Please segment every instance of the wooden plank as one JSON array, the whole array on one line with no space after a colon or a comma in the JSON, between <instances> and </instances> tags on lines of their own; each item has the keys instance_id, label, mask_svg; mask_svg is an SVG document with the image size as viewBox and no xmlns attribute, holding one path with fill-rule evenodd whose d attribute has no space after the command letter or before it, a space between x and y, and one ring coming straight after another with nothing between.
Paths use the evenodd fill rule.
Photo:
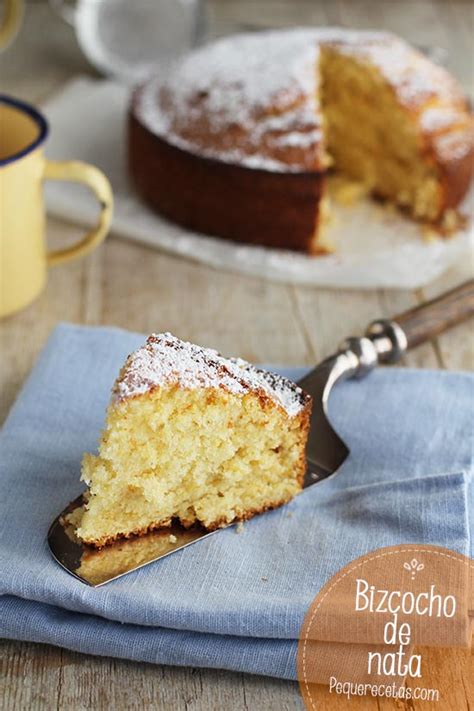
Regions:
<instances>
[{"instance_id":1,"label":"wooden plank","mask_svg":"<svg viewBox=\"0 0 474 711\"><path fill-rule=\"evenodd\" d=\"M75 711L121 709L141 708L162 711L171 709L190 711L232 709L271 711L297 711L304 708L297 684L280 680L217 670L160 666L84 655L46 645L5 641L0 641L0 707L5 711L49 711L53 707L59 711Z\"/></svg>"},{"instance_id":2,"label":"wooden plank","mask_svg":"<svg viewBox=\"0 0 474 711\"><path fill-rule=\"evenodd\" d=\"M308 339L315 354L315 362L319 361L336 351L342 340L349 336L362 336L369 322L380 316L380 305L378 296L376 292L365 292L345 290L335 293L327 290L305 289L296 289L295 296Z\"/></svg>"},{"instance_id":3,"label":"wooden plank","mask_svg":"<svg viewBox=\"0 0 474 711\"><path fill-rule=\"evenodd\" d=\"M329 291L305 290L297 290L296 296L308 338L316 355L316 362L335 351L343 339L349 336L361 336L370 322L378 318L390 318L420 303L422 299L421 294L399 291L360 292L347 290L339 292L337 300ZM440 363L435 344L429 343L408 353L399 364L411 367L438 367Z\"/></svg>"},{"instance_id":4,"label":"wooden plank","mask_svg":"<svg viewBox=\"0 0 474 711\"><path fill-rule=\"evenodd\" d=\"M110 240L105 247L105 269L102 318L104 322L134 330L146 332L169 330L181 337L215 348L228 355L238 355L254 362L268 362L294 364L311 363L312 357L295 315L291 291L287 286L274 284L262 280L210 269L201 265L123 241ZM123 264L127 264L127 279L124 278Z\"/></svg>"},{"instance_id":5,"label":"wooden plank","mask_svg":"<svg viewBox=\"0 0 474 711\"><path fill-rule=\"evenodd\" d=\"M4 711L40 711L56 708L56 702L61 683L63 650L50 646L44 646L0 640L0 708Z\"/></svg>"},{"instance_id":6,"label":"wooden plank","mask_svg":"<svg viewBox=\"0 0 474 711\"><path fill-rule=\"evenodd\" d=\"M105 274L104 271L105 253L108 247L108 243L97 250L96 250L85 259L83 265L83 278L81 300L81 322L87 325L99 325L103 322L102 318L103 306L103 295ZM114 237L109 237L110 241L113 241Z\"/></svg>"}]
</instances>

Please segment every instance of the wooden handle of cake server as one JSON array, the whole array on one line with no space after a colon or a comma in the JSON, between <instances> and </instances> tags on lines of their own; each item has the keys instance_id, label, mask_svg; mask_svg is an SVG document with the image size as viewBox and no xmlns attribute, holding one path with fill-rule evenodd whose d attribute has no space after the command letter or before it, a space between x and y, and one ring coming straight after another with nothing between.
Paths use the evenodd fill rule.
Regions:
<instances>
[{"instance_id":1,"label":"wooden handle of cake server","mask_svg":"<svg viewBox=\"0 0 474 711\"><path fill-rule=\"evenodd\" d=\"M406 336L408 349L412 348L432 339L449 328L464 321L474 315L474 278L459 286L429 302L428 302L394 317L393 321L401 327Z\"/></svg>"}]
</instances>

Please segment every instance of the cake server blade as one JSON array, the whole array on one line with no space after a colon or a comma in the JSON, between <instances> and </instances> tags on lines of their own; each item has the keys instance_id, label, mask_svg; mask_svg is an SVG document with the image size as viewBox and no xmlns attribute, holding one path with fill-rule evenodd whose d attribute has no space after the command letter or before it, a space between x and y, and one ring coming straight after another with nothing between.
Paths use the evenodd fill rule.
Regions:
<instances>
[{"instance_id":1,"label":"cake server blade","mask_svg":"<svg viewBox=\"0 0 474 711\"><path fill-rule=\"evenodd\" d=\"M97 587L138 569L150 563L160 559L197 541L215 534L218 530L209 532L200 527L185 528L175 524L168 528L150 532L146 535L123 539L99 549L83 544L77 539L71 526L66 523L64 517L84 504L82 494L70 504L53 522L48 533L48 543L54 558L66 571L82 582L93 587Z\"/></svg>"},{"instance_id":2,"label":"cake server blade","mask_svg":"<svg viewBox=\"0 0 474 711\"><path fill-rule=\"evenodd\" d=\"M313 409L307 447L307 470L302 491L327 479L337 473L349 454L349 449L332 427L328 413L328 404L331 391L337 383L351 377L360 378L369 373L376 365L394 363L400 360L407 349L417 346L474 315L474 279L430 302L388 320L373 321L369 326L364 337L347 339L335 354L326 359L299 381L299 385L313 396ZM68 506L52 523L47 538L52 555L65 570L82 582L93 587L98 587L217 533L222 529L210 532L198 526L186 529L178 525L151 532L146 535L118 541L99 549L84 545L75 536L71 526L66 525L65 516L84 503L81 496Z\"/></svg>"}]
</instances>

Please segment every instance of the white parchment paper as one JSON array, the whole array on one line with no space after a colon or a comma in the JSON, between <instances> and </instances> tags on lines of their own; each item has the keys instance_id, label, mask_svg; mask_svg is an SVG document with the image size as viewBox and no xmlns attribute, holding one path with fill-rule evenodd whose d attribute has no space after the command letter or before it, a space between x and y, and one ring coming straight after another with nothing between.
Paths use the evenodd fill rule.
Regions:
<instances>
[{"instance_id":1,"label":"white parchment paper","mask_svg":"<svg viewBox=\"0 0 474 711\"><path fill-rule=\"evenodd\" d=\"M333 205L334 219L329 228L329 236L337 247L337 254L321 257L312 257L291 252L237 244L192 232L167 221L151 211L133 191L126 174L126 149L125 126L128 92L123 86L107 81L79 78L72 81L44 107L51 124L51 134L47 147L47 156L56 159L78 159L90 162L101 168L111 180L115 197L113 228L115 234L216 267L282 282L330 287L373 288L379 287L412 289L424 286L461 260L473 257L474 234L472 227L473 205L473 190L463 209L472 216L470 226L448 239L424 240L419 226L397 213L366 199L351 207ZM46 188L48 213L83 224L92 224L98 209L87 190L59 182L50 182Z\"/></svg>"}]
</instances>

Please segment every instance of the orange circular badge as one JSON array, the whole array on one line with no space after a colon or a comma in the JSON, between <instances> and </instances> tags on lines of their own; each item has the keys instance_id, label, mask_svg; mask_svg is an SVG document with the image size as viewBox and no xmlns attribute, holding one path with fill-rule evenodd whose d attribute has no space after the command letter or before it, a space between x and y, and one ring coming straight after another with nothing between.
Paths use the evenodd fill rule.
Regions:
<instances>
[{"instance_id":1,"label":"orange circular badge","mask_svg":"<svg viewBox=\"0 0 474 711\"><path fill-rule=\"evenodd\" d=\"M472 559L440 547L408 544L380 549L355 560L336 574L317 595L306 615L299 638L297 668L299 685L307 709L316 710L352 708L362 709L419 708L416 704L424 702L423 708L456 709L467 708L466 700L473 691L466 688L466 680L474 678L471 669L471 617L474 613L474 565Z\"/></svg>"}]
</instances>

